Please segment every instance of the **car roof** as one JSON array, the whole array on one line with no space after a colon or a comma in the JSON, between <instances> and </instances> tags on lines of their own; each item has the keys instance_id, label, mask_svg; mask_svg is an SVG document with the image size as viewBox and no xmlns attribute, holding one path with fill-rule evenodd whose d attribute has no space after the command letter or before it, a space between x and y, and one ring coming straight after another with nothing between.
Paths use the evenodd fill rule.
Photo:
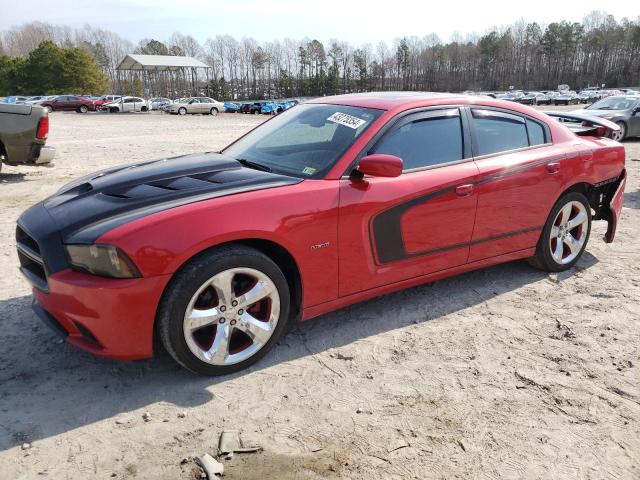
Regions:
<instances>
[{"instance_id":1,"label":"car roof","mask_svg":"<svg viewBox=\"0 0 640 480\"><path fill-rule=\"evenodd\" d=\"M451 102L469 103L468 100L472 96L461 94L444 93L434 92L373 92L369 93L361 93L324 97L311 100L306 103L326 103L368 108L387 110L393 109L407 105L421 104L426 105L432 103L436 105L444 101Z\"/></svg>"}]
</instances>

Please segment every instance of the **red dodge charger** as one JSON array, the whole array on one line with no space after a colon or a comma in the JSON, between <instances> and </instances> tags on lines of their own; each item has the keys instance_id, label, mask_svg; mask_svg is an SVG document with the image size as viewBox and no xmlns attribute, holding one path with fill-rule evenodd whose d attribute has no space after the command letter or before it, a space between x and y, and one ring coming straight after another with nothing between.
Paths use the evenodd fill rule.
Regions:
<instances>
[{"instance_id":1,"label":"red dodge charger","mask_svg":"<svg viewBox=\"0 0 640 480\"><path fill-rule=\"evenodd\" d=\"M549 271L567 270L577 262L587 245L592 220L608 221L605 242L613 241L626 183L624 146L608 138L618 127L607 120L574 114L547 114L507 101L447 94L405 93L373 93L322 98L297 106L263 124L220 151L125 165L81 178L26 211L17 222L16 238L21 270L33 287L35 313L73 344L98 355L124 359L151 357L154 334L180 365L205 375L224 374L245 368L266 354L291 321L306 320L353 303L407 287L507 261L527 258L534 267Z\"/></svg>"}]
</instances>

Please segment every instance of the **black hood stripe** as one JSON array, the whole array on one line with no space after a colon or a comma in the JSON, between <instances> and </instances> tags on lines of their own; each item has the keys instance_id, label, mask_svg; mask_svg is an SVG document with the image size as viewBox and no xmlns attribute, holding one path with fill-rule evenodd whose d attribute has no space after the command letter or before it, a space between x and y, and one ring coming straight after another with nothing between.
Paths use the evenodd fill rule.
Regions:
<instances>
[{"instance_id":1,"label":"black hood stripe","mask_svg":"<svg viewBox=\"0 0 640 480\"><path fill-rule=\"evenodd\" d=\"M81 178L63 187L58 193L35 205L22 214L18 222L40 247L43 260L51 274L68 266L63 244L68 243L91 244L108 231L129 222L165 210L196 202L263 189L299 184L303 179L247 168L232 158L218 153L204 153L117 167Z\"/></svg>"}]
</instances>

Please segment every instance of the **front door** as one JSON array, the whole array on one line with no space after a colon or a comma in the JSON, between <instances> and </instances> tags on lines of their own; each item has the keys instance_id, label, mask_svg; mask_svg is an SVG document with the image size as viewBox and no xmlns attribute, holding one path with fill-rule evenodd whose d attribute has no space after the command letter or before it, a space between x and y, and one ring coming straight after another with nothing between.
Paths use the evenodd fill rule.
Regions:
<instances>
[{"instance_id":1,"label":"front door","mask_svg":"<svg viewBox=\"0 0 640 480\"><path fill-rule=\"evenodd\" d=\"M339 247L339 295L343 296L464 264L467 260L476 211L477 198L473 186L478 170L471 158L467 142L463 142L463 132L460 112L458 107L424 111L401 118L367 153L384 153L398 156L403 160L404 172L398 178L380 178L346 179L340 180Z\"/></svg>"}]
</instances>

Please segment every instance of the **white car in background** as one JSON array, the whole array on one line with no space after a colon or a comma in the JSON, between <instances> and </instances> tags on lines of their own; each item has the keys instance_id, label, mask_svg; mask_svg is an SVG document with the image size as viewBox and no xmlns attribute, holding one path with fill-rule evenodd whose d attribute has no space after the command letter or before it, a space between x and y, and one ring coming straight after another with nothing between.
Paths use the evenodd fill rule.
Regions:
<instances>
[{"instance_id":1,"label":"white car in background","mask_svg":"<svg viewBox=\"0 0 640 480\"><path fill-rule=\"evenodd\" d=\"M149 105L147 101L139 97L125 96L113 102L104 104L98 108L102 111L114 113L123 112L145 112L149 110Z\"/></svg>"}]
</instances>

